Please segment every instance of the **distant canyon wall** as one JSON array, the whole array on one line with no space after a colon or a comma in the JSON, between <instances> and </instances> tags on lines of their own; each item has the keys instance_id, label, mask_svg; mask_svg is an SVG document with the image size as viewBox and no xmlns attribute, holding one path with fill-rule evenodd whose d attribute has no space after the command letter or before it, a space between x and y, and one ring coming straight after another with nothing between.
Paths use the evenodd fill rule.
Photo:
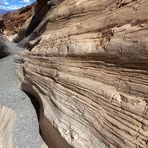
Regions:
<instances>
[{"instance_id":1,"label":"distant canyon wall","mask_svg":"<svg viewBox=\"0 0 148 148\"><path fill-rule=\"evenodd\" d=\"M25 24L27 20L28 19L33 15L34 9L34 5L36 4L34 4L24 7L12 12L7 12L6 14L2 15L1 19L4 21L4 31L5 31L4 33L9 36L11 35L18 34L20 30L21 27L27 25Z\"/></svg>"}]
</instances>

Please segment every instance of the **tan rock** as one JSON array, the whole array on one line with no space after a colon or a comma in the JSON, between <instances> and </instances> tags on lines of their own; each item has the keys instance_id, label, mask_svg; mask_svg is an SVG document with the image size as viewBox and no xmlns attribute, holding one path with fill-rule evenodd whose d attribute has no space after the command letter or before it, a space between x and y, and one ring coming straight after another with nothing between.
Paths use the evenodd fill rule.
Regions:
<instances>
[{"instance_id":1,"label":"tan rock","mask_svg":"<svg viewBox=\"0 0 148 148\"><path fill-rule=\"evenodd\" d=\"M43 136L49 147L56 148L64 148L72 146L76 148L102 148L109 147L134 148L138 147L145 148L148 146L148 23L148 9L148 0L132 0L128 1L114 0L77 0L73 1L69 0L64 0L51 11L48 15L45 22L41 23L38 29L40 34L42 31L40 43L32 49L30 53L26 51L20 54L20 65L18 68L18 74L22 83L22 89L34 95L39 101L41 105L40 110L40 124ZM65 139L64 141L61 136Z\"/></svg>"},{"instance_id":2,"label":"tan rock","mask_svg":"<svg viewBox=\"0 0 148 148\"><path fill-rule=\"evenodd\" d=\"M49 147L45 144L44 144L40 147L43 148L47 148Z\"/></svg>"},{"instance_id":3,"label":"tan rock","mask_svg":"<svg viewBox=\"0 0 148 148\"><path fill-rule=\"evenodd\" d=\"M16 116L14 111L13 110L0 105L0 148L11 148L15 147L13 145L12 138L12 134L15 120L15 116Z\"/></svg>"}]
</instances>

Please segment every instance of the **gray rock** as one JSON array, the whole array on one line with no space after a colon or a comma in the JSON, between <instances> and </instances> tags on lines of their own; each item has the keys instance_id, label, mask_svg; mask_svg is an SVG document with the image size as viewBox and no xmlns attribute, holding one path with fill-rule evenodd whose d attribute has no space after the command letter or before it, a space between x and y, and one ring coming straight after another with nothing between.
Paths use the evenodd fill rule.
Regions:
<instances>
[{"instance_id":1,"label":"gray rock","mask_svg":"<svg viewBox=\"0 0 148 148\"><path fill-rule=\"evenodd\" d=\"M17 83L17 78L15 69L15 65L13 61L14 55L17 52L22 49L16 46L16 44L7 42L7 45L12 55L9 56L2 59L0 59L0 104L1 104L8 107L13 109L16 113L16 120L13 135L14 146L18 148L40 148L43 143L44 143L39 133L39 128L37 116L34 108L28 96L18 88Z\"/></svg>"}]
</instances>

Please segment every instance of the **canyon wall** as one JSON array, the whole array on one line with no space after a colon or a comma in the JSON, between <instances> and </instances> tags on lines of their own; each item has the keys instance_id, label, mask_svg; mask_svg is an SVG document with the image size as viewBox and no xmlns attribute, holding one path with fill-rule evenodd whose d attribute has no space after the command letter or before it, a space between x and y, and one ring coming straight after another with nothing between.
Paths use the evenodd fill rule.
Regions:
<instances>
[{"instance_id":1,"label":"canyon wall","mask_svg":"<svg viewBox=\"0 0 148 148\"><path fill-rule=\"evenodd\" d=\"M13 35L16 34L20 32L20 29L23 25L24 27L22 28L26 28L26 22L33 14L35 4L33 3L34 4L24 7L12 12L8 12L0 17L2 18L4 22L4 26L5 34L11 36L9 35Z\"/></svg>"},{"instance_id":2,"label":"canyon wall","mask_svg":"<svg viewBox=\"0 0 148 148\"><path fill-rule=\"evenodd\" d=\"M58 4L45 16L43 20L30 36L29 40L30 44L35 43L38 39L38 44L29 51L20 52L16 57L18 65L17 68L18 75L21 82L21 88L26 92L31 94L38 99L40 106L39 120L42 134L49 147L54 148L64 148L69 147L82 148L104 148L106 147L137 148L135 147L144 148L148 147L148 8L148 0L64 0Z\"/></svg>"}]
</instances>

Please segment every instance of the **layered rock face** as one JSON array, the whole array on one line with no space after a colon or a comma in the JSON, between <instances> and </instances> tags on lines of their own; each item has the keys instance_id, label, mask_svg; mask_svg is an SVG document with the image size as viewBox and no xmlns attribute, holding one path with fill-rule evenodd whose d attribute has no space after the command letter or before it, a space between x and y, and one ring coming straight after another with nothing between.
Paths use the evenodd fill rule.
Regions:
<instances>
[{"instance_id":1,"label":"layered rock face","mask_svg":"<svg viewBox=\"0 0 148 148\"><path fill-rule=\"evenodd\" d=\"M13 148L12 136L13 128L15 120L15 112L13 110L6 107L0 105L0 148Z\"/></svg>"},{"instance_id":2,"label":"layered rock face","mask_svg":"<svg viewBox=\"0 0 148 148\"><path fill-rule=\"evenodd\" d=\"M135 148L137 147L144 148L148 147L148 9L148 0L77 0L73 1L69 0L64 0L58 5L46 16L44 20L36 30L37 33L41 33L39 44L30 51L22 52L17 59L19 63L18 70L18 74L21 81L21 86L23 90L35 96L38 100L40 104L40 125L43 136L49 147L56 148L64 148L69 147L82 148L103 148L108 147Z\"/></svg>"}]
</instances>

